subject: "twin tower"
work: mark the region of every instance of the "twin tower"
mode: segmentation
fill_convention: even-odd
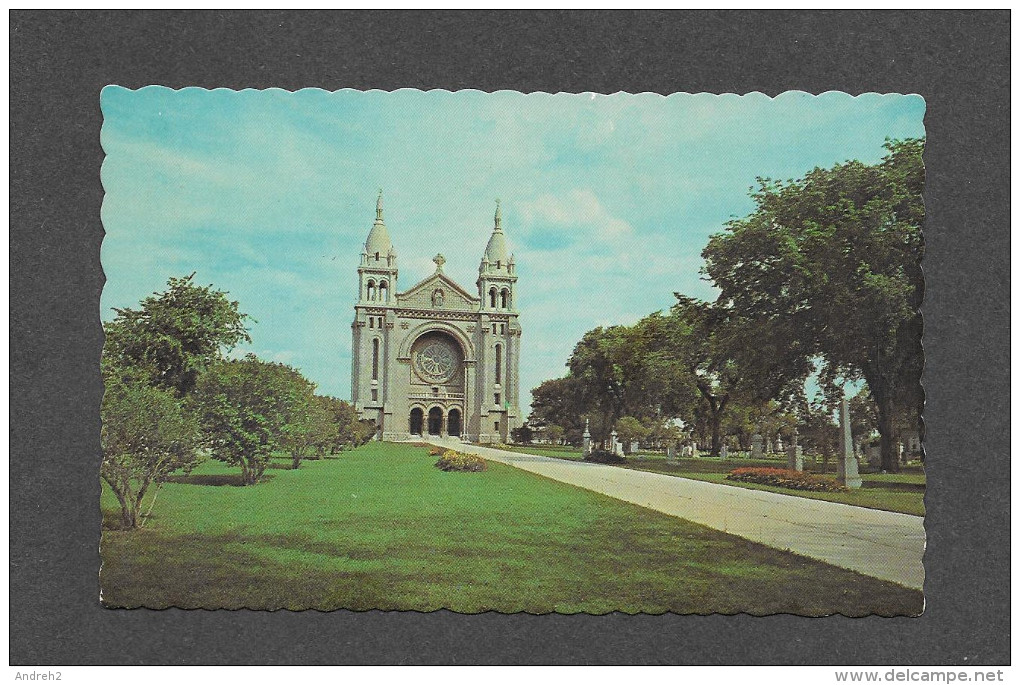
[[[498,200],[493,228],[478,271],[476,296],[445,275],[443,254],[434,256],[435,272],[406,291],[398,290],[397,254],[384,221],[381,191],[376,205],[376,218],[367,238],[358,269],[359,295],[352,327],[352,401],[361,418],[374,421],[379,440],[401,440],[423,435],[454,436],[473,442],[509,442],[510,431],[519,425],[519,364],[521,332],[516,294],[516,269],[513,255],[508,252]]]

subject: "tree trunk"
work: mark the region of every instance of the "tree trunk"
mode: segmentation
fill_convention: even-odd
[[[253,466],[246,460],[242,462],[242,486],[248,486],[254,484],[256,478]]]
[[[711,446],[710,457],[720,457],[722,444],[721,429],[721,419],[722,411],[713,412],[710,420],[712,433],[711,438]]]
[[[299,453],[295,452],[292,455],[292,469],[298,469],[300,465],[301,461],[301,457]]]
[[[892,473],[899,472],[899,462],[897,450],[893,412],[890,401],[879,402],[878,419],[880,438],[881,466],[882,470]]]
[[[121,505],[121,518],[122,526],[126,529],[131,529],[135,528],[137,523],[131,497],[123,491],[123,489],[114,485],[108,478],[107,480]]]

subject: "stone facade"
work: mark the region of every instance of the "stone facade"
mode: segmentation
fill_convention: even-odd
[[[472,442],[508,442],[510,431],[519,426],[519,365],[521,332],[516,294],[516,268],[513,256],[508,253],[498,202],[494,228],[481,262],[476,283],[477,295],[467,291],[443,272],[445,260],[441,254],[435,256],[436,272],[402,293],[398,289],[397,257],[383,219],[382,195],[377,202],[377,215],[358,265],[359,296],[352,325],[352,400],[361,417],[375,422],[379,440],[400,440],[424,433],[459,436]]]

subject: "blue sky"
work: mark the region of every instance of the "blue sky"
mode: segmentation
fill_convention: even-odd
[[[326,393],[350,398],[350,327],[357,290],[357,260],[374,218],[376,189],[384,188],[387,224],[398,255],[402,290],[434,271],[431,259],[438,251],[447,257],[445,272],[473,292],[478,265],[491,229],[495,198],[502,198],[504,228],[519,269],[518,302],[522,315],[522,394],[545,379],[562,376],[567,358],[582,333],[598,325],[627,324],[672,304],[674,290],[709,299],[713,291],[700,275],[702,248],[729,218],[744,216],[754,208],[747,192],[757,176],[787,179],[848,159],[879,160],[884,139],[923,135],[924,102],[920,96],[785,93],[773,99],[763,95],[537,94],[430,91],[246,91],[108,87],[102,91],[104,166],[103,320],[164,286],[169,277],[197,272],[196,280],[228,291],[255,320],[249,352],[298,367]]]

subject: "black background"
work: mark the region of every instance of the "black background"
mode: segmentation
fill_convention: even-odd
[[[11,160],[10,659],[12,664],[566,663],[1003,664],[1009,661],[1009,142],[1009,12],[983,13],[493,13],[11,13]],[[224,87],[421,88],[582,92],[781,92],[785,90],[920,93],[927,101],[925,369],[928,485],[927,611],[917,619],[714,616],[552,616],[395,612],[108,611],[98,606],[100,329],[102,203],[99,91],[106,84]]]

